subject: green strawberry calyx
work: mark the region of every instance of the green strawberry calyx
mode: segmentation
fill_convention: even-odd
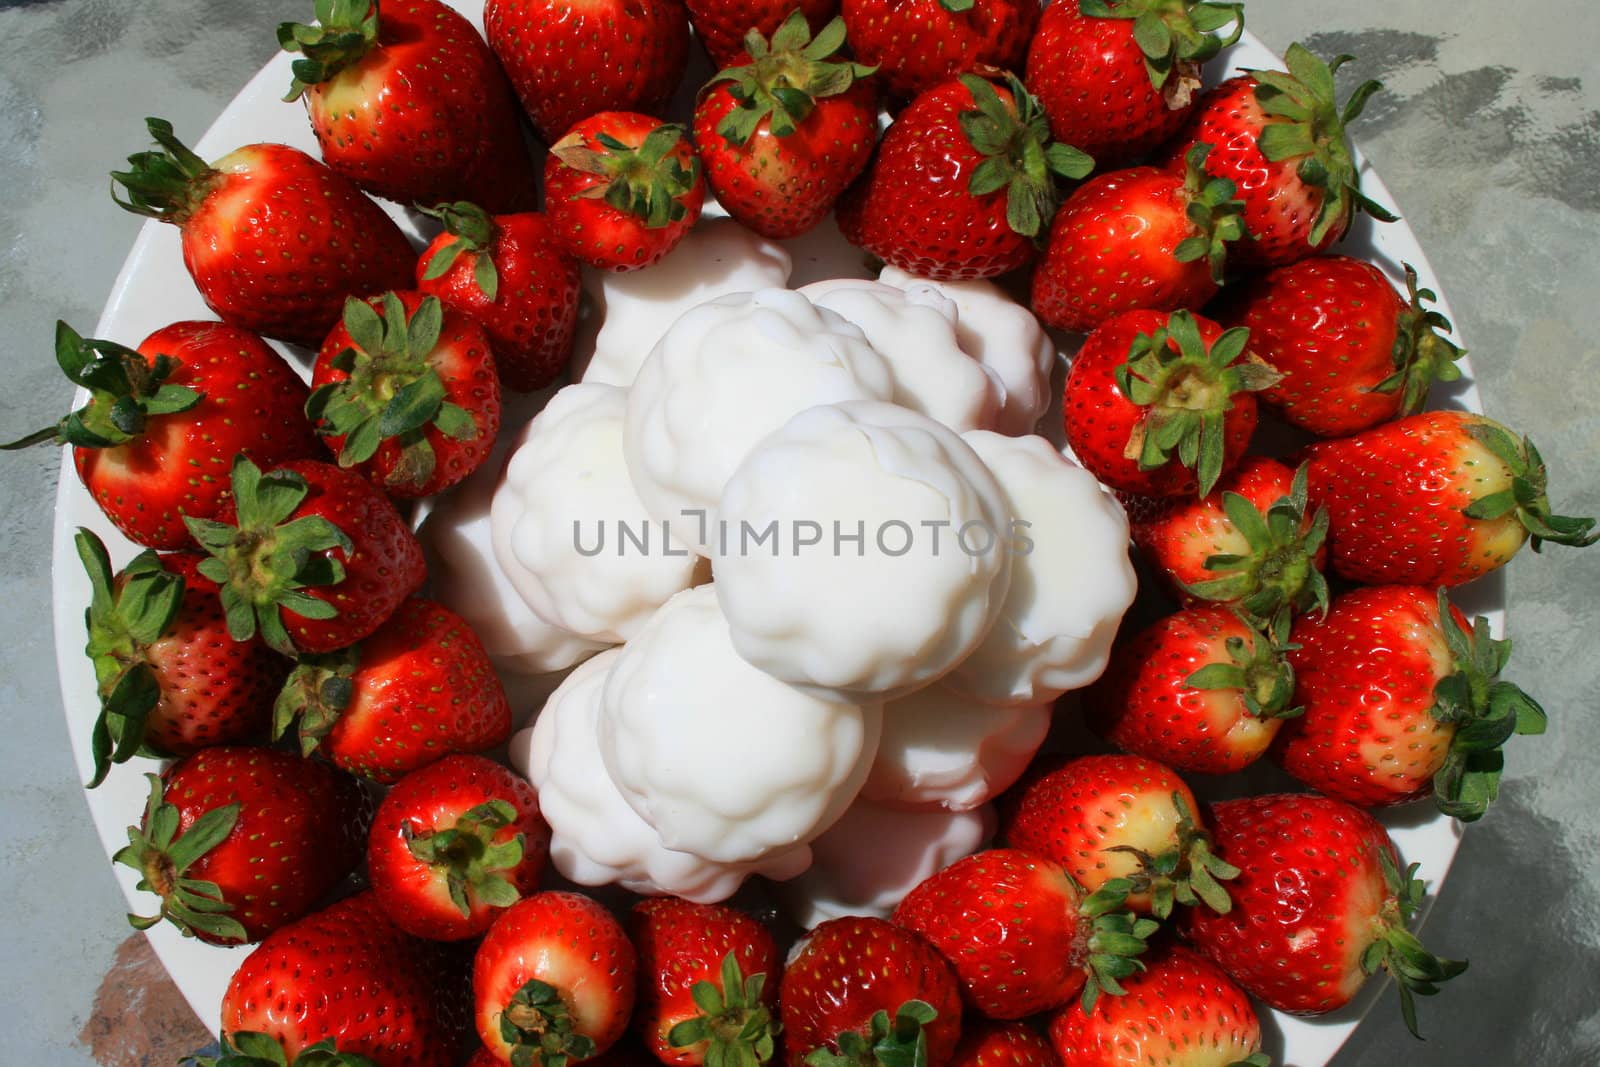
[[[146,118],[147,129],[160,150],[136,153],[128,157],[129,170],[110,173],[113,180],[112,199],[123,209],[142,216],[182,225],[222,175],[177,139],[172,124],[162,118]],[[119,196],[115,185],[123,186],[126,196]]]
[[[480,432],[472,413],[448,400],[445,384],[433,362],[443,327],[444,309],[437,296],[425,296],[409,319],[399,295],[391,291],[380,297],[381,313],[368,299],[348,298],[343,311],[343,324],[353,343],[333,357],[329,366],[346,377],[316,388],[306,402],[306,414],[320,435],[340,437],[337,461],[345,469],[371,460],[381,445],[392,439],[399,445],[399,460],[384,479],[390,488],[402,490],[423,486],[434,474],[437,453],[425,434],[430,426],[452,440],[468,440]]]
[[[1180,792],[1171,793],[1171,800],[1178,815],[1175,846],[1157,856],[1132,846],[1111,846],[1104,851],[1130,853],[1139,863],[1139,869],[1125,879],[1131,885],[1130,893],[1151,896],[1151,912],[1159,919],[1168,919],[1176,902],[1189,907],[1204,906],[1223,916],[1232,910],[1232,902],[1222,882],[1238,877],[1241,872],[1212,853],[1210,835],[1197,821],[1191,808]]]
[[[565,1000],[557,988],[534,978],[517,990],[498,1017],[498,1034],[509,1048],[512,1067],[562,1067],[591,1058],[597,1047],[591,1038],[575,1031],[572,1016]]]
[[[498,270],[493,258],[492,250],[498,229],[492,217],[481,206],[464,201],[418,208],[420,212],[441,221],[445,232],[454,239],[443,245],[429,260],[422,276],[423,281],[437,280],[450,270],[462,254],[470,253],[476,256],[473,271],[474,282],[487,300],[492,303],[498,298]]]
[[[1056,179],[1080,180],[1094,168],[1093,158],[1071,146],[1050,140],[1048,120],[1040,103],[1012,73],[1005,76],[1011,103],[1003,102],[991,81],[974,74],[963,74],[958,79],[971,95],[975,108],[958,114],[961,131],[974,150],[986,158],[972,171],[968,191],[977,198],[1005,192],[1007,224],[1017,235],[1037,238],[1053,217],[1059,199]]]
[[[1299,647],[1289,642],[1290,612],[1278,609],[1264,625],[1241,612],[1235,613],[1252,635],[1248,648],[1244,639],[1236,635],[1225,639],[1224,649],[1230,659],[1226,662],[1213,662],[1191,673],[1184,683],[1198,690],[1237,689],[1249,714],[1259,719],[1287,719],[1300,716],[1305,708],[1291,705],[1295,690],[1295,675],[1286,653]]]
[[[273,738],[280,741],[297,721],[299,745],[303,756],[310,757],[338,721],[354,697],[354,677],[360,665],[359,645],[327,653],[301,655],[275,701],[273,716]]]
[[[766,1004],[762,999],[767,977],[763,972],[745,977],[734,952],[730,951],[721,961],[719,981],[701,980],[694,983],[689,993],[699,1014],[679,1022],[668,1031],[666,1041],[673,1049],[690,1049],[705,1042],[702,1059],[705,1064],[720,1067],[756,1067],[771,1060],[775,1049],[774,1036],[776,1025]]]
[[[1200,85],[1198,67],[1241,39],[1244,28],[1243,4],[1190,0],[1115,0],[1114,5],[1102,0],[1079,0],[1079,11],[1086,17],[1133,20],[1133,39],[1141,50],[1152,85],[1159,89],[1167,88],[1170,107],[1183,107]],[[1224,39],[1215,32],[1232,23],[1232,29]]]
[[[113,855],[114,861],[140,873],[136,889],[156,893],[162,900],[156,916],[128,915],[128,920],[136,929],[147,930],[166,918],[188,936],[202,933],[215,940],[243,943],[249,938],[243,925],[229,914],[234,906],[223,898],[219,885],[187,876],[193,865],[223,842],[234,831],[241,807],[235,803],[211,809],[196,818],[187,830],[180,833],[181,814],[176,807],[165,802],[162,781],[157,775],[149,774],[150,793],[142,825],[128,827],[129,844]]]
[[[1191,147],[1185,158],[1184,194],[1187,199],[1186,214],[1194,233],[1180,242],[1174,250],[1174,257],[1178,262],[1187,263],[1206,259],[1213,282],[1220,286],[1225,282],[1227,244],[1248,237],[1248,232],[1243,220],[1244,201],[1236,197],[1236,184],[1226,178],[1212,178],[1203,168],[1212,146],[1202,142]]]
[[[1138,957],[1147,949],[1147,939],[1159,929],[1158,921],[1136,915],[1126,908],[1127,897],[1137,890],[1134,881],[1127,878],[1110,879],[1093,893],[1083,899],[1078,908],[1079,918],[1089,924],[1083,965],[1088,975],[1080,1000],[1084,1014],[1091,1014],[1101,993],[1120,996],[1127,994],[1120,980],[1146,969]]]
[[[813,37],[803,11],[796,7],[768,40],[752,28],[743,41],[751,61],[722,69],[707,82],[701,93],[723,85],[738,105],[718,122],[716,132],[732,147],[746,146],[764,121],[772,134],[780,138],[791,136],[813,111],[818,100],[846,94],[859,80],[871,76],[878,68],[835,57],[846,41],[845,20],[836,16]]]
[[[185,1061],[186,1067],[378,1067],[377,1063],[366,1056],[338,1050],[334,1038],[330,1037],[303,1048],[299,1055],[291,1060],[279,1041],[263,1032],[238,1031],[224,1036],[221,1043],[222,1054],[218,1057],[192,1057]]]
[[[495,908],[509,908],[521,898],[520,891],[503,874],[514,869],[523,861],[526,837],[519,833],[501,842],[495,839],[500,831],[516,822],[518,815],[516,808],[507,801],[495,797],[460,814],[453,826],[419,832],[409,819],[402,824],[402,834],[413,857],[444,876],[451,901],[463,917],[471,916],[474,901]]]
[[[591,148],[581,130],[570,133],[551,146],[551,153],[570,169],[603,178],[574,195],[578,198],[603,200],[614,210],[642,221],[647,229],[660,229],[686,219],[687,210],[682,200],[699,182],[700,161],[691,151],[686,165],[679,147],[685,145],[686,130],[680,125],[667,123],[656,127],[637,145],[629,145],[603,130],[592,135],[599,148]]]
[[[1450,382],[1460,379],[1461,371],[1456,362],[1466,353],[1442,335],[1452,331],[1452,325],[1443,314],[1424,305],[1438,301],[1432,289],[1420,288],[1417,270],[1406,262],[1403,266],[1409,300],[1406,309],[1400,313],[1393,350],[1394,373],[1371,388],[1373,392],[1386,393],[1403,391],[1399,415],[1414,414],[1422,410],[1430,388],[1434,381]]]
[[[1426,886],[1416,875],[1419,865],[1413,864],[1401,874],[1388,847],[1380,847],[1377,852],[1389,895],[1379,914],[1375,940],[1367,946],[1360,959],[1361,972],[1370,976],[1384,969],[1393,977],[1400,997],[1403,1018],[1412,1036],[1420,1038],[1416,1015],[1415,997],[1436,995],[1441,983],[1456,977],[1467,969],[1467,962],[1438,957],[1429,952],[1408,928],[1408,924],[1421,908],[1426,896]]]
[[[282,23],[277,27],[277,39],[282,50],[303,56],[292,63],[293,78],[290,89],[283,99],[288,102],[299,99],[310,86],[330,80],[342,70],[359,61],[378,44],[379,5],[369,0],[316,0],[314,12],[318,24]]]
[[[1183,586],[1185,592],[1200,599],[1233,604],[1255,620],[1269,620],[1286,607],[1296,612],[1327,611],[1330,596],[1327,584],[1315,561],[1330,528],[1327,509],[1318,507],[1308,522],[1308,468],[1303,464],[1294,474],[1289,493],[1271,503],[1264,514],[1241,493],[1223,492],[1220,502],[1225,516],[1246,542],[1249,550],[1242,554],[1220,553],[1207,556],[1203,567],[1219,576]]]
[[[834,1041],[837,1053],[825,1046],[811,1050],[803,1060],[810,1067],[927,1067],[927,1028],[938,1016],[937,1009],[925,1001],[914,999],[900,1004],[891,1020],[888,1011],[880,1009],[869,1020],[866,1035],[852,1029],[841,1032]]]
[[[1573,547],[1586,547],[1600,540],[1595,518],[1553,515],[1547,494],[1548,474],[1540,454],[1529,438],[1523,437],[1520,442],[1504,426],[1487,419],[1468,422],[1465,428],[1467,434],[1494,454],[1505,466],[1510,486],[1474,500],[1462,511],[1468,518],[1492,522],[1512,515],[1530,533],[1533,550],[1538,553],[1546,541]]]

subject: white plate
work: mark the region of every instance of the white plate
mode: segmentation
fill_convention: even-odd
[[[83,612],[90,591],[72,544],[73,530],[84,525],[102,536],[119,566],[138,551],[112,528],[74,475],[69,455],[64,455],[56,505],[53,564],[54,629],[64,708],[80,775],[86,782],[91,775],[90,736],[98,705],[93,677],[84,649]],[[140,230],[93,335],[134,345],[158,328],[180,319],[213,319],[182,265],[177,227],[151,221]],[[282,142],[316,154],[317,147],[302,106],[282,103],[279,97],[290,79],[289,56],[280,53],[243,88],[199,141],[189,143],[203,158],[214,159],[248,142]],[[190,1005],[209,1028],[218,1024],[221,995],[248,948],[219,948],[181,937],[169,923],[149,931],[150,942]],[[1330,1060],[1377,997],[1381,983],[1372,981],[1354,1005],[1318,1020],[1297,1019],[1275,1012],[1262,1013],[1274,1061],[1287,1067],[1320,1067]],[[1426,804],[1382,816],[1407,862],[1418,862],[1435,888],[1441,883],[1458,848],[1459,827]],[[158,770],[156,762],[138,759],[114,769],[104,784],[86,794],[89,809],[108,856],[126,843],[126,827],[138,819],[148,794],[142,772]],[[1425,286],[1439,288],[1420,248],[1405,223],[1377,227],[1365,221],[1358,223],[1344,250],[1377,262],[1397,282],[1402,261],[1415,265]],[[1212,66],[1220,74],[1238,67],[1279,67],[1282,63],[1253,36],[1248,34]],[[1492,578],[1458,598],[1468,610],[1488,614],[1498,632],[1503,622],[1503,584]],[[1464,378],[1433,404],[1483,410],[1469,366],[1463,361]],[[119,864],[114,870],[132,909],[148,914],[154,897],[134,892],[135,873]],[[1363,190],[1382,203],[1395,203],[1375,174],[1363,163]],[[480,25],[480,0],[449,0]],[[126,139],[128,153],[146,147],[145,131],[130,127]],[[390,210],[414,236],[413,222],[392,206]],[[304,366],[306,354],[278,346]],[[1487,990],[1461,990],[1462,995],[1488,996]],[[195,131],[179,130],[179,136],[189,142]],[[1464,946],[1442,946],[1459,954]]]

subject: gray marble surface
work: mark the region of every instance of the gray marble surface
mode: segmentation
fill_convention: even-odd
[[[1600,287],[1600,7],[1585,0],[1556,0],[1523,10],[1496,0],[1253,0],[1249,25],[1274,49],[1307,37],[1316,51],[1358,54],[1358,73],[1388,82],[1356,132],[1431,257],[1471,347],[1491,415],[1534,434],[1555,474],[1554,497],[1573,514],[1600,511],[1600,346],[1590,325]],[[1600,1063],[1600,729],[1596,599],[1600,597],[1600,549],[1584,554],[1558,548],[1519,558],[1509,570],[1514,677],[1545,700],[1553,720],[1546,738],[1517,746],[1499,810],[1470,831],[1426,934],[1435,948],[1473,961],[1458,987],[1424,1006],[1427,1043],[1412,1043],[1388,1005],[1374,1013],[1336,1063],[1439,1065],[1490,1063],[1566,1067]],[[310,0],[0,0],[0,327],[9,382],[0,393],[0,439],[21,435],[62,412],[69,393],[48,355],[53,320],[92,326],[139,222],[110,204],[105,173],[144,142],[140,118],[159,112],[183,130],[202,130],[274,48],[273,25],[309,15]],[[8,726],[0,755],[0,894],[11,914],[0,928],[0,1062],[62,1066],[171,1063],[199,1031],[129,933],[69,757],[49,638],[48,535],[57,456],[44,450],[0,458],[0,604],[0,702]]]

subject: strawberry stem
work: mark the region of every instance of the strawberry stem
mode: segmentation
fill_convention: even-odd
[[[1438,957],[1429,952],[1407,927],[1425,900],[1425,884],[1415,877],[1419,865],[1413,864],[1401,875],[1388,847],[1377,850],[1390,897],[1380,912],[1378,937],[1364,952],[1360,960],[1363,973],[1370,975],[1383,968],[1394,978],[1400,998],[1402,1014],[1408,1030],[1415,1038],[1421,1038],[1417,1023],[1415,997],[1436,995],[1440,984],[1460,975],[1467,969],[1467,963]]]
[[[315,0],[315,17],[320,24],[281,23],[277,29],[277,40],[284,51],[302,54],[305,58],[295,60],[292,65],[293,78],[290,89],[283,99],[288,102],[299,99],[310,86],[327,81],[349,66],[359,61],[378,43],[379,5],[368,0]]]
[[[1085,17],[1134,20],[1133,38],[1143,54],[1147,71],[1154,87],[1161,90],[1174,76],[1193,79],[1198,85],[1198,67],[1238,41],[1244,30],[1243,4],[1188,0],[1115,0],[1114,6],[1103,0],[1079,0],[1079,10]],[[1231,22],[1234,26],[1226,38],[1219,37],[1216,32]]]
[[[968,190],[977,198],[1005,191],[1007,224],[1017,235],[1035,238],[1053,217],[1058,203],[1057,177],[1072,180],[1084,178],[1095,166],[1091,157],[1068,144],[1050,142],[1048,120],[1041,105],[1014,74],[1005,75],[1011,102],[1003,103],[991,82],[974,74],[962,74],[959,79],[972,96],[975,108],[957,115],[961,131],[973,148],[986,158],[972,172]]]
[[[1219,577],[1182,586],[1187,593],[1200,599],[1234,604],[1256,621],[1269,620],[1286,607],[1296,612],[1317,610],[1326,613],[1329,601],[1328,585],[1314,562],[1326,538],[1330,519],[1326,508],[1317,508],[1308,526],[1308,467],[1303,464],[1294,474],[1289,493],[1270,504],[1265,514],[1240,493],[1224,492],[1220,502],[1226,518],[1245,540],[1249,550],[1244,554],[1213,554],[1204,561],[1204,569],[1217,573]]]
[[[418,208],[420,212],[441,221],[446,232],[456,239],[441,247],[430,259],[421,280],[426,281],[436,280],[448,272],[463,253],[471,253],[477,256],[473,271],[475,283],[488,301],[495,302],[498,290],[498,271],[491,252],[498,230],[493,218],[482,208],[472,203],[463,201]]]
[[[146,128],[161,150],[137,153],[128,157],[129,170],[111,172],[113,183],[122,185],[126,191],[126,199],[120,198],[114,186],[112,192],[113,201],[123,209],[142,216],[179,224],[185,221],[221,175],[177,139],[170,121],[157,118],[146,118]]]
[[[927,1067],[927,1026],[937,1018],[937,1011],[930,1003],[914,998],[900,1005],[892,1020],[886,1010],[879,1010],[870,1017],[866,1035],[852,1029],[840,1033],[833,1043],[838,1052],[823,1046],[812,1050],[803,1058],[808,1067]]]
[[[215,883],[185,877],[187,870],[231,835],[241,810],[238,802],[209,810],[198,817],[180,836],[180,811],[164,801],[162,781],[157,775],[148,774],[150,793],[141,827],[128,827],[129,844],[114,854],[113,860],[140,873],[137,889],[155,893],[162,901],[156,916],[128,915],[129,923],[142,931],[167,918],[187,936],[200,932],[214,939],[242,943],[249,939],[243,924],[227,913],[233,910]]]
[[[612,209],[640,220],[650,229],[664,228],[685,218],[688,211],[680,199],[694,189],[700,170],[699,157],[692,154],[687,167],[675,152],[687,132],[678,124],[663,124],[654,128],[637,146],[629,145],[604,132],[598,133],[595,138],[601,148],[589,148],[581,131],[570,134],[553,145],[550,152],[564,165],[579,172],[601,176],[608,179],[575,195],[582,198],[603,199]]]
[[[568,1063],[590,1059],[595,1053],[595,1043],[590,1037],[574,1032],[570,1011],[556,987],[534,978],[517,990],[505,1007],[499,1018],[500,1037],[510,1048],[511,1067],[567,1067]]]
[[[1504,463],[1511,476],[1512,487],[1475,500],[1462,511],[1468,518],[1493,521],[1511,513],[1530,532],[1533,551],[1538,552],[1546,541],[1573,547],[1586,547],[1600,540],[1595,518],[1552,515],[1547,494],[1548,473],[1538,450],[1526,436],[1519,442],[1506,428],[1490,420],[1484,419],[1466,424],[1466,433],[1487,448]]]
[[[463,813],[452,826],[418,834],[409,819],[401,827],[411,855],[445,876],[450,899],[463,917],[470,917],[474,900],[492,907],[509,907],[520,899],[519,890],[501,874],[513,870],[523,861],[526,836],[519,833],[502,843],[493,840],[498,832],[516,821],[518,812],[509,802],[492,799]]]
[[[767,981],[764,972],[744,977],[735,953],[730,951],[721,962],[720,983],[702,979],[691,987],[691,997],[700,1014],[677,1023],[668,1032],[666,1041],[673,1049],[689,1049],[705,1041],[700,1057],[705,1064],[732,1067],[754,1067],[771,1059],[774,1053],[774,1022],[762,996]]]

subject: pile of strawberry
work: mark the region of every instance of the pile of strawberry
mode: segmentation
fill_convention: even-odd
[[[152,118],[156,145],[114,175],[124,208],[180,226],[186,267],[220,322],[174,322],[133,349],[58,327],[56,358],[89,402],[28,442],[69,443],[79,476],[115,528],[146,550],[121,569],[87,529],[76,540],[93,589],[86,625],[102,706],[93,734],[94,782],[139,753],[171,759],[116,861],[136,869],[165,921],[214,944],[254,943],[223,999],[224,1065],[564,1065],[592,1059],[705,1067],[954,1067],[1266,1063],[1252,1000],[1299,1014],[1337,1009],[1380,969],[1395,977],[1405,1012],[1465,965],[1430,955],[1406,929],[1424,889],[1367,809],[1432,798],[1458,820],[1480,818],[1496,793],[1505,740],[1544,729],[1540,706],[1499,676],[1510,647],[1452,607],[1445,591],[1500,567],[1525,543],[1593,544],[1594,521],[1552,515],[1534,445],[1480,415],[1421,409],[1433,380],[1453,380],[1459,353],[1412,271],[1402,296],[1374,265],[1326,252],[1360,211],[1393,218],[1361,194],[1344,129],[1377,85],[1336,103],[1332,64],[1291,46],[1285,71],[1251,71],[1202,92],[1200,67],[1243,33],[1240,4],[1192,0],[886,0],[808,0],[797,10],[763,0],[487,0],[486,38],[439,0],[316,0],[317,23],[279,29],[323,154],[252,144],[207,164]],[[479,640],[459,617],[422,597],[424,559],[402,507],[455,485],[486,460],[500,428],[502,390],[534,391],[559,378],[572,352],[581,266],[630,271],[659,263],[699,216],[708,188],[728,214],[765,237],[792,238],[834,214],[845,237],[882,261],[934,280],[1017,275],[1042,321],[1086,336],[1065,384],[1069,449],[1127,504],[1148,576],[1182,606],[1120,642],[1107,675],[1081,696],[1088,722],[1123,753],[1041,761],[1003,800],[1000,843],[928,878],[887,918],[832,919],[811,931],[784,966],[769,926],[729,907],[661,898],[636,903],[623,922],[588,896],[540,888],[550,839],[532,786],[489,757],[512,731],[511,707]],[[1234,773],[1267,754],[1319,794],[1273,794],[1200,805],[1178,773]],[[684,74],[692,28],[721,70],[701,90],[688,129],[658,117]],[[1251,455],[1259,404],[1318,439],[1288,464]],[[443,229],[420,256],[367,193],[425,210]],[[262,336],[317,348],[309,383]],[[549,147],[540,184],[522,118]]]

